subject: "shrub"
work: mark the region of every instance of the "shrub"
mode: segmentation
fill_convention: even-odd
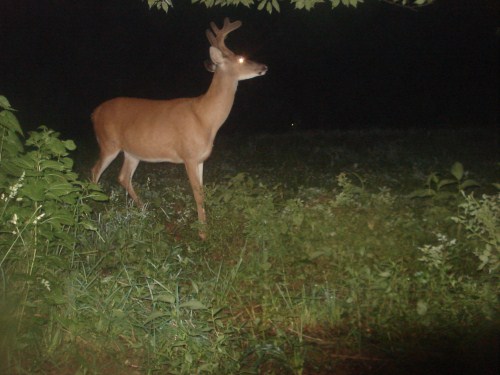
[[[483,195],[480,199],[476,199],[473,195],[464,195],[465,202],[459,205],[460,214],[452,219],[463,226],[467,232],[467,237],[477,244],[473,252],[478,257],[481,262],[477,269],[488,269],[490,273],[497,271],[500,265],[500,194],[494,195]]]
[[[42,328],[47,309],[64,303],[64,278],[60,275],[69,272],[74,261],[79,236],[85,231],[95,230],[90,217],[91,209],[89,201],[107,199],[96,185],[81,181],[73,170],[73,160],[67,155],[76,148],[72,140],[61,140],[58,133],[45,127],[40,127],[37,131],[31,132],[26,140],[13,110],[5,97],[0,97],[0,273],[2,280],[2,296],[0,302],[0,311],[14,321],[2,321],[2,330],[6,327],[19,327],[19,332],[10,331],[10,335],[36,335],[33,325]],[[4,335],[0,343],[4,352],[4,346],[13,349],[8,335]]]

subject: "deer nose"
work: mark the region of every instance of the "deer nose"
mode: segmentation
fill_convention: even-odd
[[[260,75],[264,75],[268,70],[268,69],[267,65],[263,65],[262,68],[261,73],[260,71]]]

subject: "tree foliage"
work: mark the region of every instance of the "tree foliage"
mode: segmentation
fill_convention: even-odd
[[[299,10],[310,10],[320,3],[328,3],[331,9],[341,6],[356,8],[360,4],[364,3],[364,0],[191,0],[192,3],[199,3],[205,5],[207,8],[217,6],[221,7],[230,5],[237,6],[241,5],[250,8],[255,7],[259,10],[264,10],[270,13],[274,11],[279,12],[281,8],[279,4],[289,3]],[[414,9],[432,4],[436,0],[377,0],[379,1],[412,9]],[[149,8],[163,9],[166,13],[169,9],[174,7],[174,0],[147,0]]]

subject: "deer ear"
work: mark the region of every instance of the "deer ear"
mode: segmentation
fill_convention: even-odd
[[[207,59],[207,60],[204,61],[204,65],[207,71],[214,73],[216,68],[216,66],[212,61]]]
[[[218,65],[222,63],[224,59],[224,57],[221,51],[215,47],[211,46],[209,51],[211,60],[215,65]]]

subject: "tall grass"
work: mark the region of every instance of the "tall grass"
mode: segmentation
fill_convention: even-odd
[[[207,204],[209,236],[206,242],[198,241],[193,200],[181,167],[145,164],[136,174],[140,194],[149,204],[143,211],[132,206],[107,172],[103,189],[110,195],[107,203],[89,202],[93,209],[76,221],[81,227],[70,225],[71,248],[56,247],[49,240],[40,247],[12,247],[10,212],[2,226],[2,321],[2,373],[59,373],[284,374],[440,373],[459,370],[463,373],[492,373],[496,371],[495,342],[498,331],[498,194],[494,185],[495,165],[487,155],[465,159],[460,182],[439,186],[439,181],[456,179],[454,160],[468,150],[448,148],[443,135],[432,138],[423,133],[373,133],[301,134],[221,139],[207,168]],[[429,175],[438,176],[434,195],[415,194],[428,187]],[[5,172],[11,180],[1,188],[6,197],[19,180]],[[482,186],[459,185],[469,178]],[[2,172],[8,163],[2,158]],[[430,144],[417,145],[423,139]]]

